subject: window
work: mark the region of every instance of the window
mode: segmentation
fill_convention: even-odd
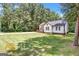
[[[57,25],[56,27],[56,32],[57,30]]]
[[[61,27],[60,26],[56,26],[56,31],[60,31]]]
[[[46,30],[49,30],[49,27],[46,27]]]
[[[60,25],[59,27],[59,32],[60,30]]]

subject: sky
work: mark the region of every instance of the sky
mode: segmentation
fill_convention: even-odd
[[[63,16],[61,12],[61,7],[59,3],[43,3],[44,8],[47,8],[51,10],[52,11],[56,12],[57,13],[62,17]],[[3,8],[0,8],[0,12],[2,9]]]
[[[45,3],[43,4],[45,8],[49,8],[51,11],[55,11],[57,13],[61,16],[62,16],[61,7],[59,3]]]

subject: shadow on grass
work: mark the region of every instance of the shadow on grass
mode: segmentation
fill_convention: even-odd
[[[18,50],[17,48],[16,52],[12,53],[14,55],[18,55],[23,56],[21,55],[26,56],[31,56],[31,55],[35,56],[40,55],[38,56],[49,55],[62,55],[61,50],[66,47],[68,47],[66,46],[70,44],[67,44],[71,42],[71,40],[65,39],[61,37],[52,36],[48,36],[46,37],[39,37],[33,38],[26,40],[23,42],[18,43]]]

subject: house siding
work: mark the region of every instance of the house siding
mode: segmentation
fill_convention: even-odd
[[[61,21],[53,21],[46,23],[41,27],[39,26],[40,27],[40,31],[42,31],[42,30],[47,33],[57,33],[64,34],[68,32],[68,22],[67,21],[63,21],[62,23],[62,19]],[[50,29],[47,28],[48,26],[49,28]],[[56,29],[57,26],[58,29]],[[48,29],[48,30],[47,31],[47,29]]]
[[[68,30],[68,23],[66,21],[65,27],[65,31],[67,34]]]
[[[45,23],[43,23],[39,25],[39,32],[44,32],[44,27]]]
[[[39,26],[39,30],[40,32],[44,32],[43,26]]]
[[[52,33],[52,26],[48,24],[44,25],[44,32]],[[49,27],[49,30],[46,30],[46,27]]]
[[[56,30],[56,26],[53,26],[53,30],[52,28],[53,31],[51,32],[56,33],[64,33],[64,26],[60,26],[60,31],[59,28]],[[59,27],[58,25],[57,27]]]
[[[64,25],[57,25],[57,29],[58,28],[56,31],[56,26],[53,26],[49,24],[45,24],[44,27],[44,32],[51,33],[67,33],[68,31],[68,24],[65,24],[65,28],[64,28]],[[46,30],[46,27],[49,27],[49,30]],[[58,27],[60,26],[60,31]],[[63,30],[65,29],[65,31]]]

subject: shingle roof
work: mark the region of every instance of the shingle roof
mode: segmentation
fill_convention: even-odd
[[[48,21],[47,25],[48,24],[53,25],[60,24],[64,24],[68,22],[65,20],[56,20],[54,21]]]

